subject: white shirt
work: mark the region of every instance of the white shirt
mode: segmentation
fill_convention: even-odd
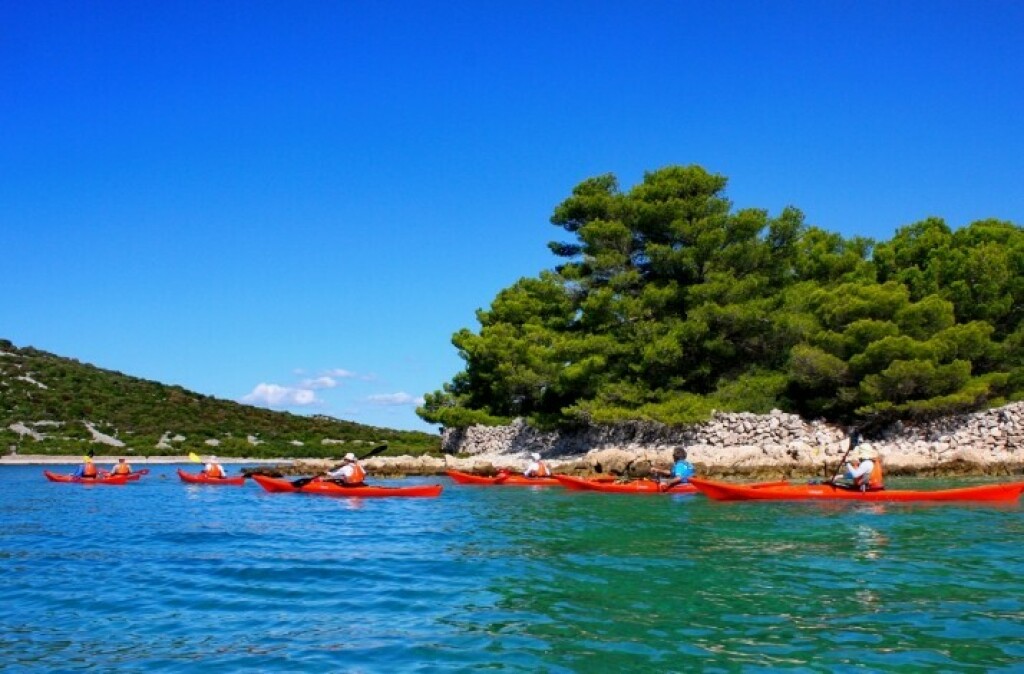
[[[850,479],[856,480],[861,477],[870,476],[873,469],[873,461],[869,459],[860,460],[858,467],[854,467],[848,462],[846,471],[847,475]]]
[[[326,477],[333,479],[339,479],[346,482],[350,481],[355,469],[353,463],[347,463],[342,466],[326,473]]]
[[[539,473],[540,469],[541,461],[532,460],[528,465],[524,471],[524,475],[528,477],[535,476]]]

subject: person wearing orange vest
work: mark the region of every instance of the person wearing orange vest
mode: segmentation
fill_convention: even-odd
[[[343,458],[343,464],[335,470],[328,471],[325,475],[323,479],[338,483],[344,486],[359,486],[364,484],[367,474],[365,470],[358,462],[356,456],[352,453],[348,453]]]
[[[531,461],[527,466],[523,473],[525,477],[532,478],[549,477],[551,473],[545,462],[541,460],[541,455],[535,452],[530,454]]]
[[[115,466],[113,466],[110,472],[113,475],[129,475],[133,472],[131,466],[127,463],[125,458],[121,457]]]
[[[858,447],[857,455],[853,462],[846,463],[846,477],[852,481],[852,488],[864,491],[875,491],[884,489],[884,481],[882,464],[877,451],[867,442]]]
[[[84,463],[74,472],[74,477],[84,479],[96,479],[98,476],[98,470],[91,457],[84,457]]]
[[[216,456],[210,456],[201,473],[209,478],[222,479],[226,477],[226,473],[223,468],[218,462]]]

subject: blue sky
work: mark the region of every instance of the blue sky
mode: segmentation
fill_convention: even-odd
[[[474,311],[487,307],[500,289],[557,264],[545,245],[565,234],[548,222],[554,207],[585,178],[613,172],[626,190],[650,170],[673,164],[698,164],[727,177],[734,207],[801,208],[810,223],[844,234],[889,239],[900,226],[938,215],[955,228],[988,217],[1024,222],[1024,3],[992,0],[981,2],[479,2],[0,2],[0,231],[4,248],[0,285],[0,337],[103,367],[220,397],[398,429],[433,430],[412,411],[423,393],[438,389],[463,367],[449,339],[460,328],[478,329]]]

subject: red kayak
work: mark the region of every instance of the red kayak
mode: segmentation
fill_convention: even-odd
[[[202,473],[198,474],[194,474],[186,472],[177,468],[178,475],[183,482],[194,484],[207,484],[225,486],[239,486],[244,485],[245,480],[245,476],[241,476],[220,478],[211,478]]]
[[[658,482],[650,479],[640,479],[624,483],[617,483],[607,478],[587,479],[564,475],[557,475],[556,477],[562,485],[571,490],[584,491],[597,491],[607,493],[676,494],[694,494],[698,491],[692,484],[682,483],[676,485],[665,491],[660,491],[660,486]],[[767,487],[784,486],[789,483],[784,481],[757,483],[746,485],[752,488],[761,489]]]
[[[87,484],[124,485],[129,481],[139,479],[142,474],[97,476],[96,478],[80,478],[73,475],[54,473],[48,470],[43,471],[46,478],[52,482]]]
[[[607,493],[676,494],[692,494],[698,492],[691,484],[682,483],[678,484],[665,491],[660,491],[660,485],[657,481],[646,479],[641,479],[620,483],[603,478],[595,480],[565,475],[555,475],[556,480],[566,488],[578,491],[595,491]]]
[[[454,470],[447,470],[446,474],[454,481],[459,484],[484,485],[523,486],[559,486],[559,481],[553,477],[541,478],[529,478],[519,474],[510,474],[487,477],[475,475]]]
[[[420,485],[400,487],[392,486],[358,486],[348,487],[316,478],[304,486],[297,488],[287,480],[253,474],[252,478],[265,490],[269,492],[296,492],[337,497],[373,498],[382,497],[434,497],[439,496],[443,489],[441,485]]]
[[[807,484],[756,488],[749,485],[738,485],[702,479],[691,478],[690,482],[705,495],[714,500],[843,500],[877,502],[1009,502],[1016,501],[1024,491],[1024,482],[998,484],[939,490],[884,490],[863,492],[834,486],[829,484],[817,485]]]

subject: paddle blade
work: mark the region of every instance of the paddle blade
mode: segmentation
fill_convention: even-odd
[[[388,444],[384,444],[378,446],[366,453],[358,457],[358,460],[362,460],[376,455],[381,453],[388,448]]]
[[[190,452],[188,456],[189,460],[193,462],[198,463],[202,463],[202,460],[200,456],[193,452]]]

